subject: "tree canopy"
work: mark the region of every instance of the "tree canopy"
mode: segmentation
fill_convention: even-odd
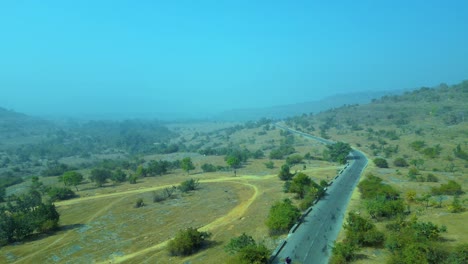
[[[342,164],[346,164],[346,159],[352,149],[350,145],[347,143],[342,142],[338,142],[330,145],[327,145],[327,149],[324,152],[324,157],[329,160],[331,161],[338,162]]]
[[[300,210],[292,204],[291,200],[285,199],[282,201],[276,202],[270,209],[268,217],[266,224],[269,229],[271,233],[283,233],[288,232],[291,227],[296,223],[300,216]]]

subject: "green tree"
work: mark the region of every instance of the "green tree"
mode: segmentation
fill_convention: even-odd
[[[137,178],[144,177],[146,177],[148,173],[148,170],[141,165],[139,165],[136,170],[136,173],[135,174]]]
[[[76,189],[77,192],[78,190],[77,186],[83,182],[84,178],[82,174],[75,171],[67,171],[61,176],[61,180],[64,184],[66,186],[74,186]]]
[[[347,143],[342,142],[338,142],[330,145],[327,145],[327,149],[324,152],[324,158],[334,162],[338,162],[341,164],[345,164],[346,162],[347,157],[352,149],[350,145]]]
[[[227,165],[233,169],[239,168],[241,164],[241,160],[237,157],[233,156],[228,156],[230,157],[227,157],[226,161]]]
[[[111,172],[110,170],[97,168],[95,170],[94,168],[91,172],[90,180],[94,182],[95,182],[96,186],[99,187],[103,187],[101,186],[108,181],[106,180],[110,178],[112,173]]]
[[[59,200],[65,200],[74,198],[76,195],[71,189],[64,187],[51,187],[47,192],[52,202]]]
[[[284,181],[288,181],[292,179],[293,175],[294,174],[290,173],[290,166],[288,164],[284,164],[283,166],[282,164],[280,171],[278,175],[279,178]]]
[[[206,241],[211,235],[210,233],[206,232],[201,232],[194,228],[190,228],[183,230],[179,230],[174,239],[171,240],[168,245],[168,249],[171,255],[176,256],[182,256],[189,255],[196,252],[203,246]]]
[[[312,181],[309,176],[301,172],[294,176],[292,180],[291,184],[289,187],[289,192],[294,193],[296,193],[299,199],[303,199],[307,189],[310,188]]]
[[[117,171],[112,172],[111,176],[111,180],[115,183],[121,183],[126,181],[127,180],[127,176],[125,172],[123,170],[119,169],[115,170]]]
[[[195,167],[190,157],[186,157],[181,160],[181,164],[180,165],[183,170],[189,174],[189,171],[195,169]]]
[[[266,224],[272,234],[277,234],[284,233],[288,232],[291,227],[296,223],[300,216],[300,210],[292,204],[291,200],[285,199],[282,201],[276,202],[270,209]]]

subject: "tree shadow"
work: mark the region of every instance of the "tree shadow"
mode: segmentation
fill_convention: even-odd
[[[58,230],[56,231],[69,231],[74,229],[78,229],[83,227],[86,225],[84,224],[71,224],[69,225],[64,225],[60,226]]]
[[[71,224],[73,225],[69,225],[59,226],[56,230],[52,230],[48,232],[42,233],[36,233],[29,235],[23,240],[12,243],[14,245],[19,245],[30,242],[37,241],[56,234],[61,231],[67,231],[79,228],[80,228],[86,225],[83,224]]]

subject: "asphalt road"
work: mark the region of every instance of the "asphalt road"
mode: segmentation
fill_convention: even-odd
[[[324,264],[328,262],[333,244],[338,234],[342,227],[345,212],[353,191],[357,184],[360,176],[368,161],[364,154],[356,150],[352,150],[349,157],[348,166],[336,177],[328,188],[325,196],[312,207],[312,209],[295,231],[289,234],[285,244],[274,259],[272,263],[284,263],[284,259],[288,256],[292,259],[292,264]],[[292,130],[282,126],[277,126],[279,127],[326,144],[332,143],[332,141],[327,140]]]

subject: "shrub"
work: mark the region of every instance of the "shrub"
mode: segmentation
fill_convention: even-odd
[[[466,161],[468,161],[468,153],[466,151],[462,150],[460,144],[458,144],[456,148],[452,151],[454,151],[454,155],[457,157]]]
[[[452,180],[449,180],[448,182],[449,183],[443,184],[439,187],[434,187],[431,189],[431,193],[434,195],[459,195],[464,193],[464,192],[461,187],[461,185],[456,182]]]
[[[336,242],[332,250],[332,256],[330,260],[330,264],[346,264],[351,262],[355,259],[356,255],[355,251],[359,248],[355,245],[350,242],[346,241],[342,242]]]
[[[396,158],[393,163],[395,166],[400,167],[408,167],[409,165],[405,159],[400,157],[401,158]]]
[[[413,150],[418,151],[424,147],[425,146],[425,142],[420,140],[416,141],[415,141],[410,144],[410,146]]]
[[[174,239],[169,242],[168,247],[169,253],[174,256],[181,256],[189,255],[199,250],[203,246],[206,241],[211,235],[210,233],[206,232],[201,232],[194,228],[189,228],[184,230],[179,230]]]
[[[388,168],[388,164],[386,160],[383,158],[375,158],[373,161],[376,166],[380,168]]]
[[[242,249],[248,246],[255,245],[256,245],[255,241],[252,237],[247,235],[244,232],[241,236],[234,238],[231,239],[229,243],[225,246],[225,251],[230,252],[228,253],[234,254],[238,252]]]
[[[422,152],[424,155],[432,159],[438,157],[441,151],[440,145],[439,147],[438,145],[435,147],[428,147],[423,149]]]
[[[400,199],[393,200],[391,199],[387,199],[383,196],[380,196],[375,199],[369,200],[366,201],[366,208],[370,215],[374,218],[382,217],[391,218],[403,214],[405,207],[403,201]]]
[[[131,175],[128,179],[130,184],[136,184],[137,182],[137,178],[139,177],[135,174]]]
[[[142,198],[138,198],[135,204],[135,208],[139,208],[144,206],[144,202]]]
[[[362,246],[381,246],[383,243],[385,238],[383,233],[377,230],[375,225],[369,220],[362,217],[355,213],[351,212],[348,214],[347,223],[343,226],[346,231],[346,239],[355,244]]]
[[[196,189],[197,188],[199,184],[199,180],[190,179],[181,183],[178,188],[181,192],[185,193]]]
[[[429,182],[438,182],[439,180],[434,174],[430,173],[428,175],[427,173],[426,181]]]
[[[278,175],[279,178],[284,181],[288,181],[292,179],[293,175],[294,174],[290,173],[290,166],[287,164],[285,164],[281,166],[281,169]]]
[[[298,154],[293,154],[295,155],[291,155],[286,158],[286,163],[292,165],[301,163],[303,160],[303,156],[302,156]]]
[[[448,210],[452,213],[456,213],[463,212],[465,209],[459,198],[456,196],[455,196],[452,202],[448,207]]]
[[[447,264],[448,263],[457,263],[455,264],[462,263],[468,263],[468,244],[466,243],[456,246],[455,250],[452,252],[448,258]]]
[[[263,244],[258,244],[253,245],[249,245],[243,248],[239,251],[237,255],[238,255],[239,264],[268,264],[271,253]]]
[[[53,187],[49,189],[47,193],[50,197],[51,201],[64,200],[70,199],[75,197],[76,195],[70,188],[62,187]]]
[[[269,161],[264,163],[265,167],[269,169],[273,169],[274,167],[274,162],[273,161]]]
[[[292,204],[291,200],[285,199],[280,202],[276,202],[270,209],[266,224],[272,234],[277,234],[284,233],[288,232],[291,227],[296,223],[300,216],[300,210]]]
[[[202,165],[201,168],[203,171],[204,172],[215,172],[217,171],[217,167],[215,165],[206,163]]]

